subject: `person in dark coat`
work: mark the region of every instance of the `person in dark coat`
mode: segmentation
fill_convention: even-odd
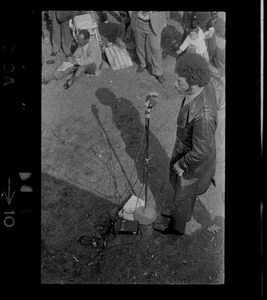
[[[47,46],[50,42],[49,31],[47,29],[47,22],[48,16],[47,11],[42,11],[42,37],[44,40],[44,42]]]
[[[73,41],[73,37],[69,25],[69,21],[72,17],[72,20],[77,14],[78,16],[79,11],[49,11],[48,14],[52,22],[52,51],[51,56],[55,56],[62,48],[62,50],[66,57],[70,57],[72,55],[71,50],[71,46]]]
[[[210,31],[212,28],[214,32],[214,27],[217,20],[217,12],[195,12],[189,11],[191,12],[184,12],[183,17],[183,27],[184,31],[181,42],[182,44],[188,33],[188,28],[191,27],[197,26],[201,28],[204,32],[206,31]],[[220,64],[217,57],[217,53],[216,38],[214,33],[211,38],[206,40],[206,43],[210,60],[214,67],[219,68]]]
[[[135,46],[134,33],[131,27],[131,20],[130,15],[128,11],[120,11],[121,23],[121,25],[119,26],[116,42],[118,45],[123,47],[129,50],[131,50],[135,49]]]
[[[188,35],[189,33],[188,29],[191,27],[192,27],[193,14],[195,12],[189,11],[187,11],[183,13],[182,20],[182,24],[183,34],[181,40],[181,44],[182,44]]]
[[[215,186],[214,178],[216,162],[216,152],[215,133],[217,125],[217,105],[214,87],[210,85],[210,70],[205,58],[195,53],[185,53],[177,62],[175,70],[177,80],[175,86],[179,92],[185,96],[182,102],[178,116],[177,123],[177,136],[170,162],[169,176],[171,184],[174,190],[174,207],[168,208],[162,211],[162,215],[170,218],[170,223],[158,223],[154,224],[153,228],[162,233],[170,233],[180,235],[184,233],[186,224],[191,219],[194,206],[197,196],[206,192],[209,188],[212,182]]]

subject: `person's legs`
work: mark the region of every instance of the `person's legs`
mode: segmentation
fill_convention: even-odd
[[[169,226],[171,227],[171,229],[175,230],[181,233],[182,234],[184,234],[185,230],[186,222],[190,221],[190,220],[192,216],[193,209],[195,202],[197,196],[195,194],[194,196],[187,198],[180,198],[176,199],[174,210],[170,218],[171,218]]]
[[[66,76],[66,75],[74,73],[77,69],[77,67],[75,66],[73,66],[69,68],[64,71],[61,71],[55,70],[52,74],[48,75],[42,80],[43,84],[47,84],[51,81],[55,79],[58,80]]]
[[[191,203],[187,218],[187,222],[189,222],[191,220],[193,212],[193,210],[197,197],[197,195],[195,195],[191,197]]]
[[[110,22],[108,20],[107,11],[102,11],[102,15],[101,16],[102,22],[106,23]]]
[[[216,38],[214,33],[213,36],[211,38],[205,39],[206,44],[209,56],[212,57],[214,54],[216,47]]]
[[[147,67],[146,56],[146,48],[145,50],[146,44],[146,34],[144,30],[144,25],[142,20],[138,19],[137,22],[135,33],[135,40],[136,48],[136,52],[140,61],[140,65],[142,68],[146,68]]]
[[[152,74],[156,76],[160,76],[163,75],[162,55],[161,48],[161,44],[160,46],[161,40],[161,35],[155,35],[151,30],[149,34],[148,35],[148,42],[150,46],[151,54]]]
[[[47,31],[47,23],[45,22],[47,22],[46,18],[47,20],[46,12],[44,11],[42,11],[42,36],[44,40],[45,45],[46,44],[49,44],[50,42],[48,29]]]
[[[78,67],[73,77],[67,80],[65,84],[64,83],[64,88],[67,89],[74,84],[75,81],[84,73],[90,74],[94,74],[96,70],[96,66],[95,63],[92,63],[92,64],[84,66],[78,66]]]
[[[216,37],[214,33],[213,36],[210,38],[205,40],[206,42],[209,58],[212,64],[217,68],[221,65],[220,64],[217,58],[217,54]]]
[[[96,65],[97,64],[93,63],[89,65],[88,65],[85,71],[85,73],[91,75],[95,75],[96,71],[97,67],[96,69]]]
[[[78,67],[74,75],[74,76],[78,78],[79,77],[84,73],[89,74],[94,74],[96,70],[96,66],[95,63],[93,63],[91,64],[82,66],[78,66]]]
[[[58,22],[56,17],[56,13],[54,12],[50,13],[52,14],[52,55],[54,55],[60,51],[61,45],[61,26]]]
[[[71,31],[69,27],[69,21],[66,21],[61,24],[62,42],[62,46],[64,54],[67,56],[71,55],[71,49],[72,39]]]
[[[188,31],[186,27],[183,32],[182,38],[181,39],[179,47],[182,43],[183,43],[186,38],[188,34]]]
[[[73,74],[77,69],[77,66],[73,66],[69,68],[64,71],[57,71],[57,69],[54,73],[55,78],[58,80],[64,77],[69,74]]]

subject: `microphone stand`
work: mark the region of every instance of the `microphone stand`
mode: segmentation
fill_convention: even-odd
[[[148,172],[148,168],[149,160],[148,156],[149,142],[149,120],[152,107],[150,101],[145,111],[145,125],[146,143],[146,149],[145,166],[145,209],[147,206],[147,188]]]
[[[154,96],[148,95],[146,100],[145,103],[146,107],[145,114],[145,125],[146,143],[146,147],[145,168],[145,179],[144,177],[145,185],[145,205],[137,208],[136,209],[134,213],[134,219],[138,221],[142,225],[149,225],[153,223],[156,220],[157,216],[156,210],[152,207],[147,206],[147,190],[148,170],[149,160],[148,156],[149,144],[149,124],[150,114],[153,106],[149,100],[149,98]]]

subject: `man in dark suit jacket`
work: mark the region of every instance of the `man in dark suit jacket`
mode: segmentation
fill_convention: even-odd
[[[167,26],[166,17],[165,12],[149,11],[133,11],[131,17],[131,25],[135,35],[136,50],[140,63],[137,70],[138,73],[142,73],[147,67],[147,61],[146,46],[146,42],[150,48],[151,56],[152,73],[157,79],[161,84],[165,83],[165,79],[163,75],[162,55],[161,48],[161,33],[163,28]]]

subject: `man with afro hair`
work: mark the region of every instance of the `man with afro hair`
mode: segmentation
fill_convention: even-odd
[[[175,69],[176,79],[175,87],[180,95],[184,96],[179,112],[177,122],[177,136],[170,162],[169,176],[171,184],[174,190],[173,207],[167,207],[160,213],[164,216],[169,218],[169,223],[154,223],[153,229],[165,234],[183,235],[185,231],[186,222],[190,221],[197,196],[205,193],[209,188],[212,182],[215,187],[214,177],[216,164],[216,152],[215,133],[217,125],[217,106],[214,88],[210,85],[210,70],[207,62],[201,55],[194,53],[186,53],[178,59]]]

